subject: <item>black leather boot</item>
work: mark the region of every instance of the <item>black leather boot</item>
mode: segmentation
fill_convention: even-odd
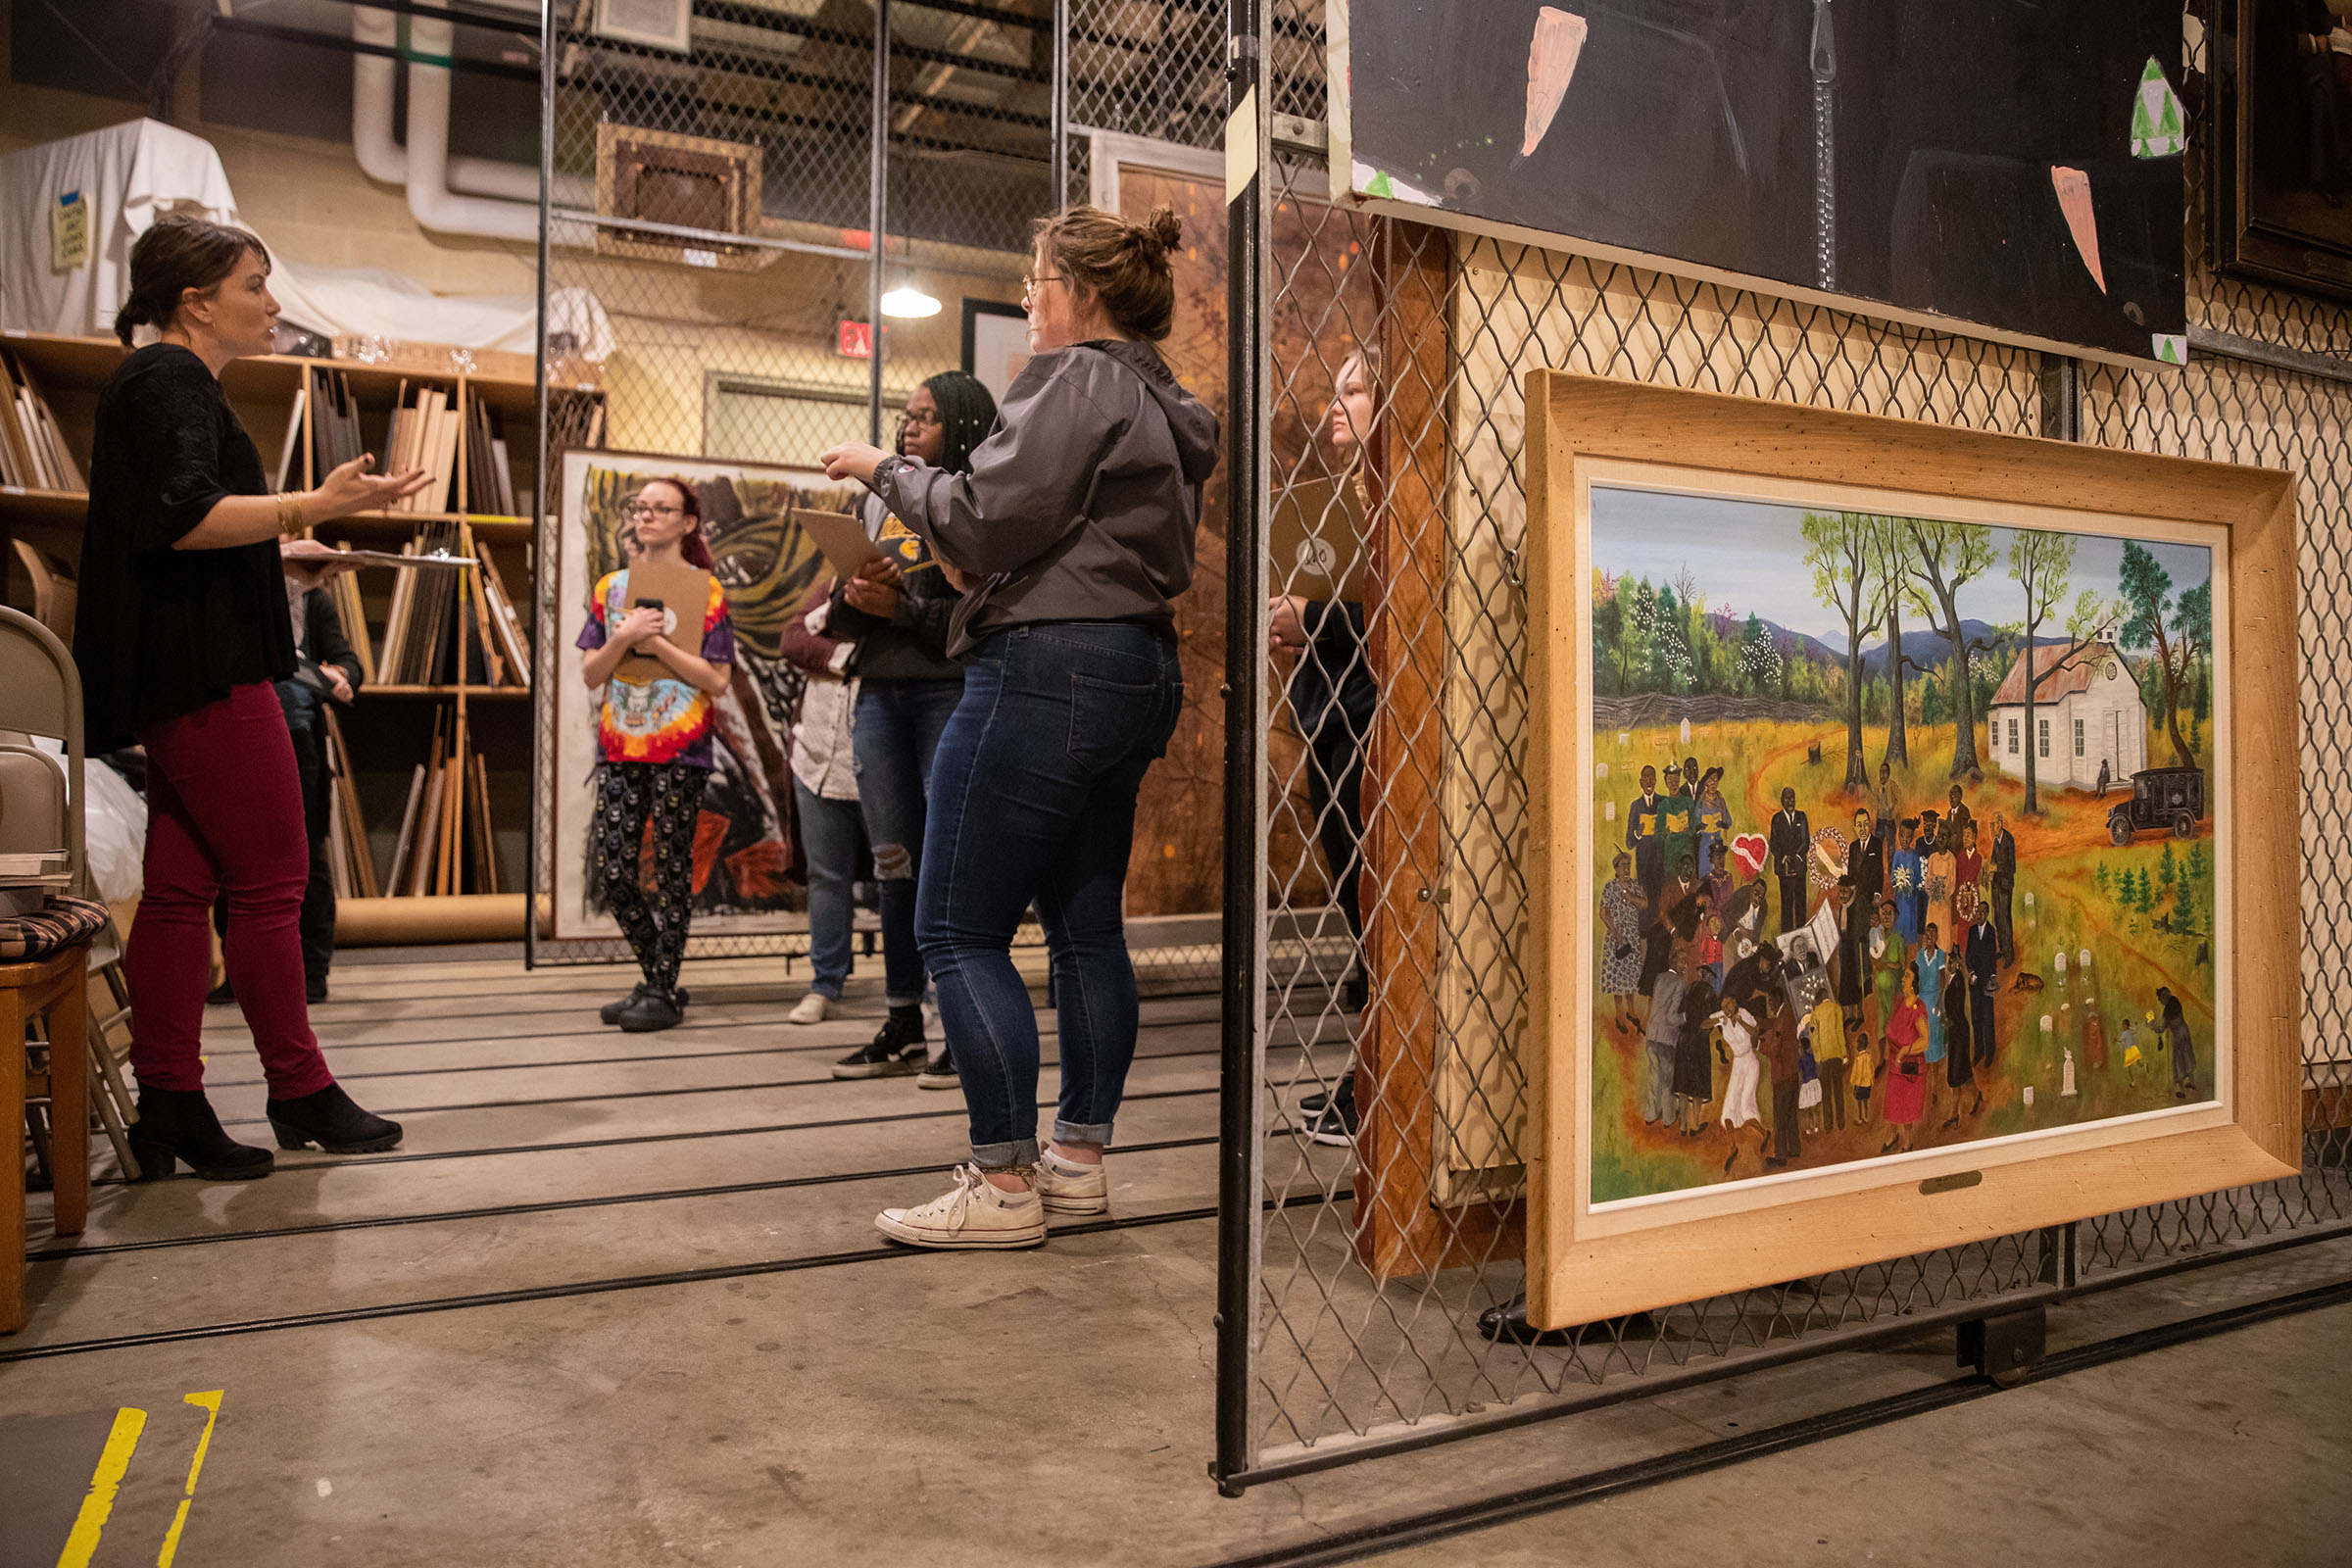
[[[387,1151],[399,1145],[404,1132],[400,1124],[366,1111],[336,1083],[297,1100],[268,1100],[265,1111],[281,1149],[293,1151],[314,1143],[328,1153],[356,1153]]]
[[[273,1167],[273,1155],[266,1149],[238,1144],[227,1136],[203,1091],[171,1091],[142,1086],[138,1098],[138,1115],[126,1132],[144,1182],[172,1176],[177,1162],[184,1162],[204,1180],[249,1180],[269,1175]]]
[[[619,1024],[626,1010],[649,991],[649,986],[641,980],[629,995],[601,1006],[599,1015],[602,1022],[608,1025]],[[689,993],[685,987],[677,986],[669,993],[678,1008],[682,1009],[688,1004]]]

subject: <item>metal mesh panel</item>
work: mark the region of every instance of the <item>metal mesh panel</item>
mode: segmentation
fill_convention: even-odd
[[[1851,1342],[1856,1334],[2207,1255],[2329,1233],[2352,1222],[2345,1108],[2352,1092],[2352,993],[2335,910],[2352,888],[2345,769],[2346,499],[2352,480],[2352,384],[2201,352],[2184,372],[2070,368],[2031,352],[1330,207],[1321,169],[1277,168],[1270,237],[1267,591],[1301,597],[1298,642],[1265,672],[1267,879],[1260,1094],[1258,1296],[1247,1422],[1252,1466],[1280,1466],[1590,1400],[1609,1389]],[[1523,1289],[1520,1197],[1527,1111],[1525,605],[1521,589],[1523,374],[1537,366],[2027,435],[2070,429],[2103,444],[2293,467],[2304,478],[2304,816],[2308,1174],[2290,1180],[1907,1258],[1576,1331],[1570,1342],[1533,1346],[1483,1335],[1480,1317]],[[2207,350],[2218,333],[2330,356],[2352,348],[2346,312],[2197,273],[2191,315]],[[1330,408],[1345,362],[1369,348],[1372,437],[1360,459],[1333,440]],[[1352,560],[1366,566],[1359,630],[1322,635],[1346,605],[1329,583]],[[1280,109],[1307,101],[1278,44],[1270,88]],[[1346,1090],[1356,1102],[1353,1123],[1313,1105]],[[1343,699],[1352,672],[1371,676],[1353,713]],[[1361,911],[1343,910],[1334,888],[1353,882]]]
[[[1224,114],[1225,8],[1199,0],[1070,0],[1068,119],[1073,126],[1133,134],[1194,147],[1217,147]],[[1086,187],[1072,186],[1073,200]]]
[[[838,324],[869,317],[875,98],[873,9],[784,0],[698,0],[686,55],[600,37],[589,7],[556,7],[547,56],[551,237],[546,289],[593,294],[612,332],[599,394],[550,392],[542,507],[560,518],[561,452],[570,447],[807,466],[828,446],[868,435],[870,365],[838,352]],[[956,293],[1004,303],[1016,299],[1031,219],[1050,202],[1051,4],[898,1],[890,7],[883,287],[915,281],[947,303],[940,317],[881,323],[883,427],[922,378],[961,366]],[[577,607],[557,605],[556,523],[542,531],[537,623],[540,668],[559,672],[574,657],[560,633]],[[806,952],[806,934],[694,937],[689,957]],[[747,645],[743,657],[761,670],[772,725],[789,724],[798,679],[776,659]],[[535,885],[552,891],[557,854],[552,790],[536,802]],[[597,961],[627,956],[614,939],[531,945],[534,961]],[[540,774],[562,790],[579,783],[554,775],[554,705],[539,703]],[[581,351],[569,313],[551,309],[550,363]],[[631,155],[662,167],[630,200],[616,194]]]

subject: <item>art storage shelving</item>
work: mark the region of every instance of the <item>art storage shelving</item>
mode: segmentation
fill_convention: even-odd
[[[384,464],[398,453],[445,475],[428,508],[357,514],[313,530],[327,542],[383,550],[443,548],[488,565],[460,571],[365,571],[341,580],[335,598],[369,681],[336,727],[344,776],[334,793],[344,940],[425,940],[520,934],[523,918],[532,720],[529,697],[535,521],[521,510],[539,494],[532,380],[466,369],[460,365],[446,372],[279,355],[235,361],[222,371],[223,388],[273,478],[294,489],[314,484],[331,459],[365,449]],[[86,471],[98,394],[125,353],[112,341],[7,332],[0,347],[49,411],[73,462]],[[0,484],[0,561],[15,577],[15,539],[77,576],[86,492]],[[484,442],[498,428],[514,432],[502,472],[484,461]],[[601,406],[602,390],[591,382],[566,381],[565,399]],[[450,421],[436,447],[418,403]]]

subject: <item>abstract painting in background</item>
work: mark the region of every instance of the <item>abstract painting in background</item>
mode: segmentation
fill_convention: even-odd
[[[2214,0],[2207,49],[2212,84],[2208,216],[2214,255],[2224,270],[2277,284],[2352,298],[2352,0]]]
[[[696,837],[694,905],[697,935],[752,934],[803,929],[806,889],[786,874],[791,853],[784,833],[792,788],[785,744],[802,677],[778,653],[783,619],[827,570],[815,546],[792,519],[801,511],[853,512],[857,498],[813,469],[577,450],[564,455],[564,514],[558,560],[561,677],[539,683],[555,702],[554,821],[556,885],[555,935],[560,940],[615,935],[588,850],[589,777],[596,761],[596,712],[601,696],[581,683],[571,640],[578,634],[592,589],[604,574],[626,565],[630,550],[621,505],[650,479],[678,477],[696,489],[716,575],[727,593],[739,657],[730,688],[714,705],[714,765]]]
[[[1346,91],[1352,191],[1756,279],[1884,304],[2030,339],[2143,360],[2180,361],[2185,329],[2180,6],[2167,0],[2111,0],[2089,5],[1834,5],[1828,0],[1494,0],[1474,6],[1433,6],[1418,0],[1348,0],[1331,75]]]
[[[1588,678],[1592,706],[1592,1202],[1598,1204],[2154,1113],[2214,1100],[2225,1064],[2217,1055],[2215,974],[2229,961],[2214,900],[2225,868],[2207,780],[2224,775],[2213,550],[2204,542],[2053,531],[1599,485],[1592,487]]]

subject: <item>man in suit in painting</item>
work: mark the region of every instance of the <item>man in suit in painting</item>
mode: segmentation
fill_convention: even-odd
[[[1665,876],[1665,859],[1662,836],[1664,804],[1657,792],[1655,766],[1644,765],[1640,772],[1641,793],[1629,806],[1625,843],[1634,856],[1637,880],[1644,892],[1652,920],[1658,916],[1657,901]]]
[[[1991,851],[1990,901],[2001,964],[2011,967],[2016,961],[2012,912],[2017,871],[2017,847],[2015,839],[2006,826],[2005,813],[1996,811]]]
[[[1781,793],[1781,810],[1773,817],[1768,830],[1768,853],[1777,878],[1782,932],[1796,930],[1806,919],[1806,899],[1807,861],[1811,849],[1811,832],[1807,813],[1797,808],[1794,789],[1785,787]]]
[[[1995,1053],[1994,1012],[1998,993],[1999,943],[1984,901],[1979,901],[1965,938],[1964,956],[1971,992],[1969,1000],[1973,1042],[1972,1062],[1979,1072],[1990,1067]],[[1947,1051],[1963,1050],[1963,1042],[1947,1042]]]

